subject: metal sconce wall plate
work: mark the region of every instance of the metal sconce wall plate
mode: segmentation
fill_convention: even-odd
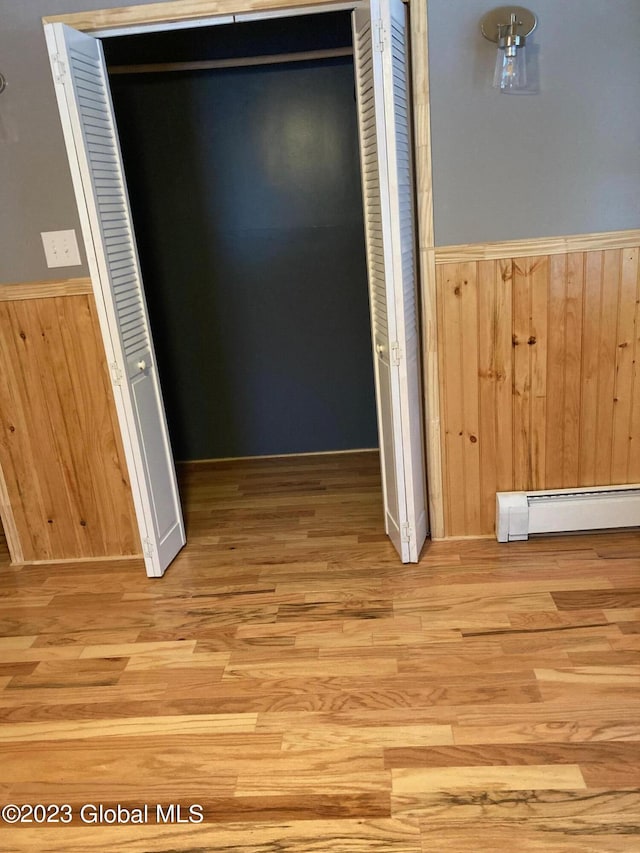
[[[481,30],[485,38],[497,43],[500,36],[509,25],[512,13],[516,15],[518,26],[517,31],[519,36],[527,38],[535,29],[537,24],[537,18],[534,13],[524,7],[518,6],[500,6],[486,13],[481,20]]]

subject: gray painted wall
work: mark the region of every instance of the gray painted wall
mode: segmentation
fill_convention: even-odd
[[[640,227],[640,111],[637,104],[640,85],[640,4],[639,0],[531,0],[540,21],[531,45],[539,50],[540,95],[507,97],[490,89],[493,46],[479,35],[478,22],[483,12],[495,4],[484,0],[429,0],[436,240],[440,244],[542,236]],[[39,231],[79,228],[40,21],[42,15],[124,5],[121,0],[0,0],[0,68],[10,83],[0,100],[3,128],[13,121],[19,140],[0,143],[0,282],[24,281],[85,274],[86,267],[48,271],[44,260]],[[497,189],[500,181],[510,188],[503,201]]]
[[[47,15],[127,5],[121,0],[0,0],[0,70],[8,81],[8,88],[0,97],[0,283],[52,279],[89,274],[85,266],[49,270],[46,265],[40,235],[41,231],[75,228],[81,244],[79,224],[52,82],[41,19]],[[152,0],[140,0],[141,4]]]
[[[436,245],[442,245],[640,228],[640,0],[533,0],[520,2],[538,15],[538,26],[527,45],[534,68],[539,70],[539,93],[530,95],[506,96],[491,88],[495,46],[481,35],[478,22],[486,11],[500,4],[485,0],[428,0]]]

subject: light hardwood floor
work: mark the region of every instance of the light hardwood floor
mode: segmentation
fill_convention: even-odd
[[[73,825],[0,825],[0,850],[69,853],[92,851],[234,851],[244,853],[397,853],[561,851],[640,851],[640,536],[638,532],[554,538],[504,545],[488,540],[430,544],[418,566],[401,566],[383,533],[378,465],[373,454],[201,465],[182,477],[190,543],[162,580],[147,580],[138,562],[13,569],[0,546],[0,798],[3,803],[69,803],[74,811]],[[80,806],[97,803],[134,809],[151,803],[147,824],[111,826],[81,823]],[[203,823],[157,824],[155,803],[182,805],[202,804]]]

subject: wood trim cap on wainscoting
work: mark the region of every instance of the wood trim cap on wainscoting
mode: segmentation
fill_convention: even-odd
[[[443,246],[435,248],[435,258],[437,264],[468,262],[532,256],[565,254],[573,252],[600,251],[611,249],[636,248],[640,243],[640,228],[620,231],[589,233],[556,237],[538,238],[510,241],[501,241]]]
[[[0,284],[0,302],[19,301],[29,299],[37,299],[92,294],[92,288],[91,279],[87,277],[78,278]]]

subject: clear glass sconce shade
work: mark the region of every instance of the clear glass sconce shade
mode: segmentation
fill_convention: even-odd
[[[497,50],[496,60],[493,83],[493,87],[504,93],[514,93],[527,89],[526,58],[524,45],[514,49],[513,55],[509,55],[510,51],[499,46]]]

